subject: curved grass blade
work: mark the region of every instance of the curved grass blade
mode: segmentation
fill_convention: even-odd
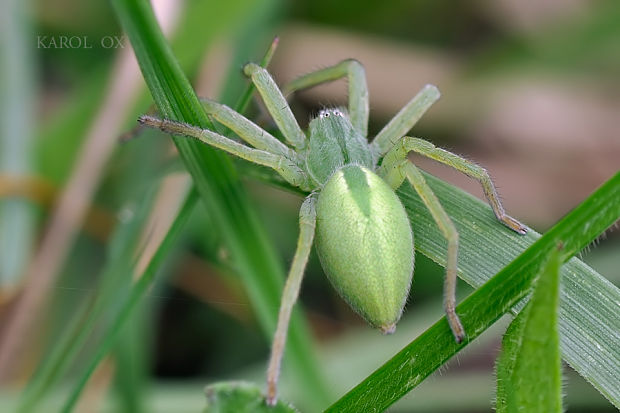
[[[172,137],[202,199],[217,226],[214,230],[220,233],[243,280],[263,330],[270,338],[275,329],[284,273],[275,252],[262,228],[238,179],[229,158],[213,149],[187,139]],[[212,127],[193,90],[167,45],[147,2],[143,0],[113,0],[113,5],[133,46],[144,77],[158,109],[163,117],[184,122],[204,128]],[[289,357],[296,370],[304,373],[299,375],[304,381],[304,386],[316,393],[317,404],[325,400],[327,392],[318,372],[317,365],[313,360],[310,334],[302,318],[296,311],[289,333]]]
[[[29,382],[26,390],[21,396],[19,411],[32,411],[36,406],[73,363],[86,341],[94,331],[106,308],[110,309],[111,303],[117,302],[117,291],[125,291],[127,286],[119,287],[118,282],[114,281],[115,273],[124,277],[129,272],[128,268],[119,269],[119,262],[124,266],[120,253],[110,255],[107,261],[107,266],[103,274],[102,279],[106,280],[98,291],[92,303],[86,306],[85,310],[77,312],[75,318],[68,324],[60,338],[48,356],[43,359],[34,375]],[[132,254],[135,249],[125,236],[113,242],[117,250]],[[243,98],[239,100],[236,110],[242,113],[249,102],[253,88],[252,84],[248,84]],[[273,55],[277,42],[273,42],[261,63],[263,67],[267,65]],[[140,227],[134,223],[131,230],[136,234],[140,233]],[[195,205],[194,198],[190,197],[187,201]],[[190,10],[196,12],[195,7]],[[186,206],[180,210],[190,208]]]
[[[620,172],[604,184],[542,237],[532,231],[526,237],[511,234],[493,219],[489,208],[480,201],[442,181],[427,175],[427,180],[456,223],[462,235],[461,240],[459,271],[461,277],[476,286],[493,273],[494,267],[506,262],[518,255],[495,276],[466,299],[457,309],[468,335],[470,342],[527,295],[533,278],[542,268],[545,258],[559,241],[565,242],[560,260],[565,261],[585,247],[610,226],[620,217]],[[615,316],[620,300],[620,291],[578,260],[573,257],[562,269],[563,288],[560,300],[560,329],[563,358],[614,404],[620,406],[620,391],[617,386],[620,376],[620,320]],[[383,411],[415,387],[468,343],[456,344],[445,319],[441,319],[352,390],[326,410],[336,412]],[[405,187],[400,192],[417,236],[419,250],[440,264],[444,264],[445,246],[431,218],[416,195]],[[571,310],[576,307],[580,308],[579,312]]]
[[[560,259],[559,249],[553,250],[543,271],[537,279],[532,297],[526,306],[512,322],[504,336],[502,344],[502,351],[497,361],[497,385],[496,408],[497,413],[529,412],[536,413],[562,413],[562,394],[561,360],[557,320],[558,316]]]
[[[561,268],[562,288],[560,297],[559,318],[560,340],[563,359],[616,406],[620,408],[620,389],[617,385],[620,380],[620,319],[617,315],[617,310],[620,305],[620,290],[580,260],[574,257]],[[540,235],[530,230],[527,236],[519,236],[498,225],[488,205],[459,189],[427,174],[431,186],[450,215],[454,219],[460,234],[459,259],[459,276],[475,288],[479,287],[539,239]],[[564,253],[581,250],[617,220],[620,214],[620,173],[617,173],[560,222],[568,225],[567,219],[574,220],[571,224],[572,232],[559,233],[558,224],[545,235],[554,236],[553,240],[547,242],[544,247],[532,250],[530,262],[539,268],[533,272],[538,272],[548,253],[559,241],[563,241],[565,246]],[[417,250],[443,266],[445,262],[445,245],[430,216],[417,196],[410,190],[401,191],[401,197],[409,213],[416,236]],[[597,227],[593,224],[594,220],[607,219],[608,224]]]

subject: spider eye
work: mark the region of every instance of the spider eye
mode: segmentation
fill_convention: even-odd
[[[325,112],[324,115],[324,117],[329,117],[330,113],[329,112]]]

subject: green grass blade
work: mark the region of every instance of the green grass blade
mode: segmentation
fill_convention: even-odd
[[[98,365],[114,345],[125,323],[131,316],[134,310],[153,282],[158,270],[162,265],[168,253],[176,241],[198,198],[196,191],[191,191],[187,197],[179,213],[172,224],[166,236],[160,245],[143,273],[122,302],[117,303],[117,312],[109,318],[110,322],[110,327],[97,348],[94,355],[90,358],[87,366],[78,379],[67,400],[62,410],[64,412],[70,412],[78,399],[86,383]],[[131,274],[132,268],[125,268],[124,274]]]
[[[251,100],[256,88],[253,83],[249,83],[249,85],[239,99],[234,107],[235,111],[239,113],[244,113]],[[267,51],[263,57],[260,63],[261,67],[267,68],[273,57],[277,48],[279,42],[279,38],[275,37],[272,42]]]
[[[476,286],[493,274],[494,267],[506,265],[498,274],[467,298],[457,309],[471,341],[526,296],[533,278],[542,269],[545,259],[558,242],[564,242],[561,260],[566,261],[602,233],[620,217],[620,172],[603,185],[542,237],[532,231],[526,236],[513,235],[493,219],[489,208],[480,201],[431,176],[427,176],[429,183],[454,220],[461,234],[461,242],[459,270],[461,277]],[[560,303],[560,331],[563,357],[583,376],[616,405],[620,405],[620,391],[617,386],[620,376],[619,321],[616,315],[620,296],[620,291],[574,257],[562,269],[563,287]],[[464,346],[455,343],[444,317],[431,327],[328,409],[337,412],[382,411],[399,399],[437,369]],[[411,219],[416,234],[417,248],[429,257],[443,265],[445,260],[445,244],[434,223],[418,197],[406,187],[399,192]],[[570,309],[580,307],[579,315]]]
[[[573,258],[562,267],[562,289],[560,297],[559,319],[560,339],[563,359],[615,405],[620,407],[620,389],[617,385],[620,380],[620,321],[616,314],[620,301],[620,290],[577,258]],[[498,225],[487,205],[464,192],[431,176],[427,176],[433,189],[454,220],[460,233],[459,260],[459,276],[474,287],[478,288],[537,240],[540,236],[532,230],[527,236],[519,236]],[[571,250],[579,251],[607,228],[594,228],[590,216],[582,211],[585,206],[590,205],[589,211],[597,210],[597,217],[609,217],[609,227],[618,218],[620,207],[620,197],[617,187],[620,178],[618,173],[594,194],[606,195],[605,202],[591,196],[569,215],[574,221],[574,232],[566,236],[555,233],[555,226],[547,235],[553,236],[555,241],[549,242],[545,247],[531,251],[531,263],[539,265],[545,261],[548,251],[561,240],[565,242],[565,252]],[[445,249],[441,236],[418,196],[407,188],[403,188],[401,198],[408,209],[414,231],[418,250],[441,265],[445,265]]]
[[[559,346],[558,325],[557,320],[558,316],[560,260],[559,250],[553,250],[550,256],[548,263],[536,281],[532,298],[511,324],[503,338],[502,351],[497,361],[497,386],[496,409],[497,413],[519,412],[562,413],[561,384],[561,358]]]
[[[271,338],[276,324],[284,273],[276,254],[258,220],[240,183],[228,157],[202,144],[184,138],[173,138],[175,143],[201,197],[216,225],[215,231],[220,234],[234,261],[239,274],[244,282],[260,323],[266,335]],[[169,49],[147,2],[142,0],[114,0],[113,5],[132,44],[148,87],[162,116],[207,128],[211,125],[187,79]],[[316,404],[324,402],[327,392],[321,379],[314,359],[310,335],[303,320],[296,311],[289,335],[289,359],[307,389],[316,393]]]

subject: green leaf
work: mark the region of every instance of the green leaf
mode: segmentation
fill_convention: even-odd
[[[620,352],[620,318],[614,316],[620,303],[620,290],[577,258],[572,258],[561,268],[562,284],[559,313],[560,342],[563,359],[616,406],[620,407]],[[427,180],[456,224],[460,234],[459,257],[459,276],[475,288],[479,287],[539,239],[540,235],[531,230],[525,237],[517,235],[499,225],[486,204],[457,188],[427,174]],[[564,254],[577,253],[600,235],[620,217],[620,175],[618,172],[545,235],[545,242],[530,250],[525,257],[521,257],[525,272],[537,274],[546,260],[549,252],[561,241],[565,244]],[[443,266],[445,265],[445,248],[442,237],[418,196],[407,187],[401,193],[401,198],[409,212],[415,234],[417,250]]]
[[[549,261],[537,280],[531,300],[510,325],[503,339],[502,352],[497,361],[497,388],[496,411],[500,413],[525,411],[547,413],[562,413],[561,386],[561,358],[559,349],[558,318],[560,254],[558,250],[554,250],[549,257]]]
[[[512,233],[495,221],[487,205],[460,190],[431,176],[426,175],[430,185],[455,222],[461,235],[459,275],[476,287],[501,268],[498,273],[459,305],[457,309],[470,340],[474,339],[527,295],[533,278],[540,272],[549,253],[561,240],[565,244],[560,259],[564,262],[590,243],[620,217],[620,172],[604,184],[542,237],[532,231],[521,237]],[[614,404],[620,406],[620,390],[617,385],[620,379],[620,349],[619,342],[620,320],[615,316],[620,298],[620,291],[580,261],[573,257],[562,269],[562,290],[560,298],[560,329],[563,358]],[[349,412],[364,411],[382,411],[409,392],[468,343],[456,344],[446,320],[442,318],[372,374],[330,407],[327,411]],[[400,195],[410,216],[416,237],[417,249],[440,264],[445,265],[445,244],[432,219],[415,193],[407,187],[402,187]]]
[[[205,390],[207,400],[205,413],[295,413],[299,411],[293,407],[279,400],[275,406],[268,406],[260,388],[254,384],[242,382],[220,382],[206,387]]]

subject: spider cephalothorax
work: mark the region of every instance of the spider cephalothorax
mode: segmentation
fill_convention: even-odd
[[[374,169],[372,153],[365,137],[357,130],[353,126],[347,114],[339,109],[323,109],[318,116],[309,122],[309,135],[306,162],[307,172],[319,188],[325,185],[329,177],[338,169],[345,165],[354,164],[368,168]]]
[[[465,332],[455,310],[455,291],[457,271],[458,234],[452,222],[416,167],[407,159],[408,152],[413,151],[454,168],[479,181],[498,219],[514,231],[524,234],[527,229],[517,221],[505,214],[489,176],[482,167],[420,139],[405,136],[423,114],[439,97],[438,89],[428,84],[369,142],[367,135],[369,104],[364,70],[359,62],[349,59],[336,65],[299,77],[284,89],[287,93],[344,77],[349,80],[349,104],[347,110],[330,108],[322,110],[310,123],[308,136],[301,130],[280,90],[264,68],[251,63],[244,67],[245,74],[250,77],[286,141],[282,142],[249,120],[225,106],[208,100],[204,102],[206,112],[234,132],[250,146],[245,145],[211,131],[178,122],[146,116],[140,118],[141,122],[173,134],[190,136],[252,162],[272,168],[291,184],[309,193],[300,210],[300,232],[298,245],[284,290],[268,373],[267,403],[274,404],[276,400],[276,386],[292,307],[297,297],[310,250],[316,235],[316,246],[323,268],[334,286],[346,301],[372,325],[387,333],[393,332],[405,304],[412,278],[414,254],[413,234],[402,204],[394,191],[407,179],[420,195],[448,242],[444,303],[447,320],[458,343],[465,338]]]

